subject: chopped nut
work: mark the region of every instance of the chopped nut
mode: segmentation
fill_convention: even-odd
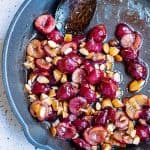
[[[89,53],[86,57],[86,59],[92,59],[94,55],[94,52]]]
[[[138,145],[140,142],[140,138],[137,136],[136,136],[133,141],[133,144]]]
[[[62,114],[63,118],[67,118],[69,114],[67,112],[63,111]]]
[[[32,84],[34,82],[37,76],[37,74],[31,73],[29,75],[29,80],[31,80]]]
[[[98,146],[92,146],[91,150],[98,150]]]
[[[87,42],[81,42],[80,47],[81,48],[85,47],[86,43]]]
[[[65,34],[64,41],[67,42],[71,42],[72,40],[72,34]]]
[[[56,65],[57,65],[58,60],[63,59],[61,57],[57,56],[53,58],[53,64]]]
[[[53,98],[54,97],[56,96],[56,90],[55,89],[51,89],[49,92],[49,97]]]
[[[50,97],[46,94],[42,93],[40,96],[40,99],[41,101],[46,99]]]
[[[105,71],[107,72],[107,76],[110,78],[113,78],[114,76],[114,72],[112,71]]]
[[[130,130],[129,134],[133,139],[136,135],[136,130],[132,129],[134,130]]]
[[[30,94],[32,93],[31,91],[32,89],[30,88],[32,87],[27,84],[26,83],[24,87],[26,91],[26,92]]]
[[[51,126],[50,129],[52,136],[56,136],[57,132],[55,127]]]
[[[100,98],[101,96],[99,92],[96,92],[96,98]]]
[[[97,61],[104,60],[106,59],[106,55],[105,55],[101,53],[95,53],[92,58],[93,61]]]
[[[107,55],[109,52],[109,44],[108,43],[104,43],[103,46],[103,50]]]
[[[119,43],[119,41],[115,39],[113,39],[109,41],[109,45],[113,47],[117,46]]]
[[[121,51],[116,47],[110,47],[109,52],[110,55],[114,57],[115,56]]]
[[[108,62],[114,62],[114,57],[110,55],[107,55],[106,58]]]
[[[115,130],[116,127],[115,126],[113,123],[111,123],[107,125],[107,131],[111,133]]]
[[[115,55],[115,61],[120,62],[124,61],[123,60],[122,56],[118,55]]]
[[[146,80],[138,80],[140,81],[135,80],[133,81],[129,84],[129,88],[130,92],[134,92],[140,90],[143,85],[145,81]]]
[[[61,106],[59,106],[57,110],[57,115],[60,116],[58,115],[63,115],[63,107]]]
[[[63,102],[63,110],[66,112],[68,112],[68,103],[67,102]]]
[[[111,150],[112,148],[113,147],[109,144],[103,144],[102,146],[102,150]]]
[[[112,102],[113,106],[116,108],[120,108],[124,107],[124,104],[120,101],[122,100],[116,99],[115,98]]]
[[[112,70],[113,66],[113,63],[109,62],[107,62],[106,65],[106,70]]]
[[[56,42],[55,42],[51,40],[48,41],[48,46],[52,48],[56,48],[57,46]]]
[[[102,102],[102,109],[105,109],[103,108],[110,106],[108,107],[113,107],[112,104],[111,99],[104,99]]]
[[[60,120],[58,119],[52,123],[53,128],[54,127],[58,126],[58,125],[60,122]]]
[[[54,77],[56,81],[60,81],[62,76],[62,72],[58,71],[60,70],[55,69],[53,72]]]
[[[105,70],[106,66],[105,64],[101,64],[99,68],[101,69],[99,70]]]
[[[98,101],[96,104],[96,109],[97,111],[101,110],[101,105]]]
[[[34,94],[30,94],[29,97],[29,101],[32,102],[36,101],[37,99],[36,95]]]
[[[74,50],[70,47],[66,49],[65,49],[63,53],[66,55],[67,55],[73,51]]]
[[[34,58],[30,56],[26,56],[27,63],[28,62],[33,62],[34,60]]]
[[[54,111],[58,111],[59,104],[58,100],[53,100],[52,105]]]
[[[34,61],[28,62],[30,61],[26,61],[24,64],[24,68],[25,67],[28,69],[34,69],[35,67]]]
[[[46,57],[45,60],[49,63],[53,62],[52,61],[52,58],[50,57]]]
[[[121,76],[117,71],[115,74],[114,72],[113,78],[116,82],[120,83],[121,81]]]
[[[85,48],[80,48],[79,51],[82,55],[87,56],[89,55],[89,53],[87,49]]]
[[[65,74],[63,74],[61,79],[61,83],[63,83],[67,82],[67,75]]]
[[[38,76],[37,81],[40,83],[45,84],[49,83],[49,79],[44,76]]]
[[[43,40],[42,42],[41,40],[41,44],[42,46],[47,45],[48,41],[47,40]]]
[[[77,132],[74,137],[71,139],[75,139],[79,137],[79,134]]]

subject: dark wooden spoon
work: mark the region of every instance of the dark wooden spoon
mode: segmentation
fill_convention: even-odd
[[[74,34],[74,35],[83,33],[84,32],[86,28],[89,24],[94,14],[96,7],[96,0],[62,0],[59,5],[56,11],[55,16],[56,21],[56,25],[58,29],[59,30],[63,33],[70,33]]]

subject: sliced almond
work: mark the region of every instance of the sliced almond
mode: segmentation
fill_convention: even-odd
[[[52,58],[50,57],[46,57],[45,60],[49,63],[53,62],[52,61]]]
[[[56,90],[55,89],[51,89],[49,92],[49,97],[53,98],[54,97],[56,96]]]
[[[87,49],[85,48],[80,48],[79,51],[82,55],[87,56],[89,55],[89,53]]]
[[[56,48],[57,46],[56,42],[55,42],[51,40],[48,41],[48,46],[52,48]]]
[[[96,102],[96,109],[97,111],[101,110],[101,104],[98,102]]]
[[[67,55],[73,51],[74,50],[70,47],[64,50],[64,54]]]
[[[26,83],[24,87],[26,92],[30,94],[32,93],[31,91],[32,89],[30,88],[32,87],[27,84]]]
[[[37,81],[42,84],[46,84],[49,83],[49,79],[44,76],[38,76]]]
[[[145,81],[143,80],[138,80],[140,81],[135,80],[133,81],[129,84],[129,88],[130,92],[134,92],[140,90],[144,84]]]

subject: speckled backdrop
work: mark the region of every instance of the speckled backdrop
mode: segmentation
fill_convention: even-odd
[[[5,94],[2,84],[1,75],[1,66],[0,68],[0,150],[33,150],[35,149],[26,139],[24,135],[21,127],[12,113],[12,112],[8,104]],[[0,0],[0,14],[1,12],[0,19],[0,62],[1,60],[2,45],[5,37],[5,35],[11,20],[18,8],[24,0]]]

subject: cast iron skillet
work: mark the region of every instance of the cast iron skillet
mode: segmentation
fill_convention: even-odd
[[[3,51],[2,66],[2,70],[3,82],[9,102],[14,113],[24,130],[25,135],[30,143],[40,148],[50,150],[70,150],[75,149],[66,142],[53,137],[49,135],[49,131],[46,128],[45,124],[37,122],[36,120],[32,118],[28,110],[28,102],[24,90],[24,84],[26,80],[25,70],[22,65],[25,59],[25,50],[26,46],[30,39],[36,36],[36,32],[33,28],[32,24],[34,19],[41,14],[48,12],[55,14],[54,13],[60,0],[26,0],[22,5],[13,19],[8,31],[5,41]],[[94,26],[95,24],[102,23],[106,25],[109,32],[108,35],[108,39],[113,36],[116,24],[120,22],[125,22],[131,25],[137,30],[142,33],[144,39],[142,48],[141,49],[141,58],[148,64],[148,68],[150,68],[150,5],[150,0],[98,0],[97,9],[94,17],[91,22],[90,27]],[[124,76],[123,82],[121,86],[124,91],[124,95],[131,95],[127,91],[125,87],[127,82],[131,79],[125,74],[123,65],[116,65],[116,69],[122,72]],[[132,149],[149,150],[150,144],[149,140],[145,143],[144,143],[137,147],[130,147],[127,149]],[[144,88],[141,92],[150,96],[150,83],[147,82]],[[147,81],[150,79],[147,77]]]

